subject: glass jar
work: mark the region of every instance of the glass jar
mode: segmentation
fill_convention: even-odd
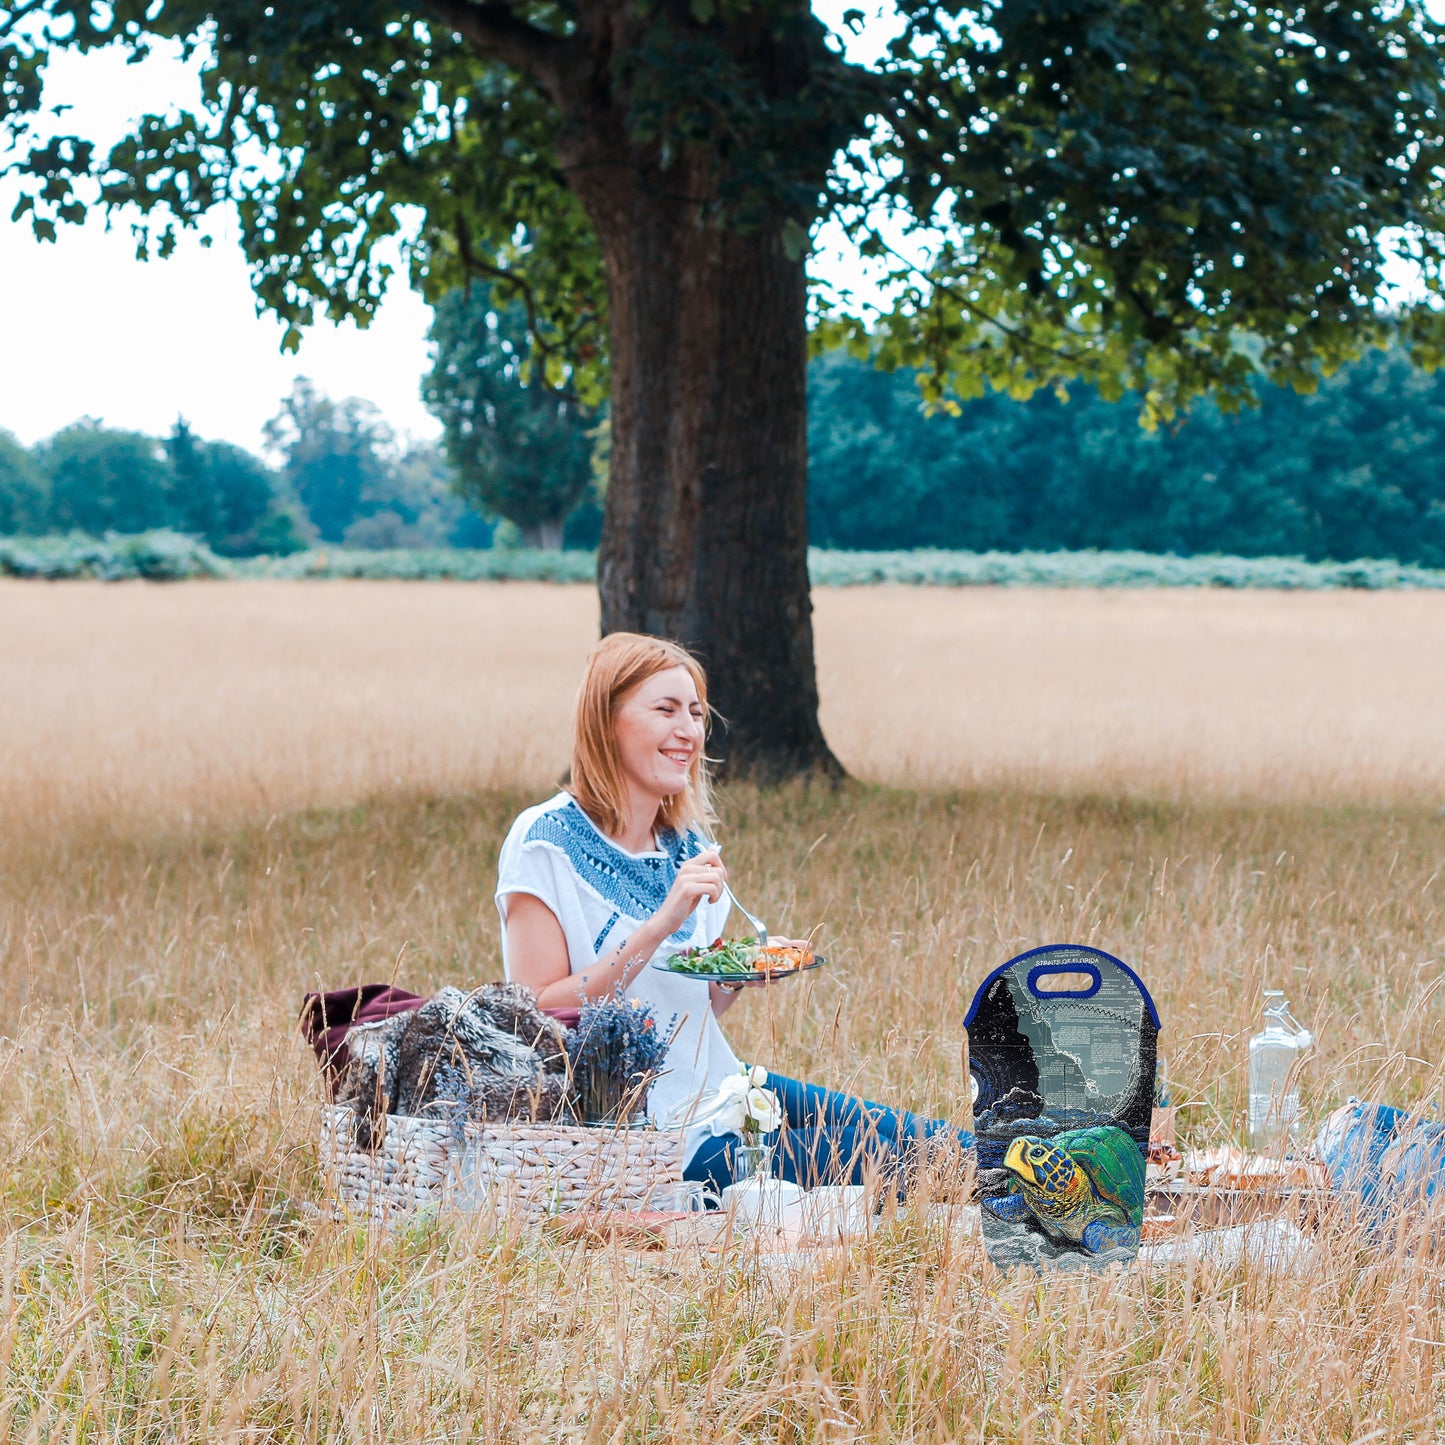
[[[732,1160],[732,1180],[735,1185],[749,1178],[766,1179],[771,1177],[774,1145],[750,1142],[745,1138],[734,1148]]]

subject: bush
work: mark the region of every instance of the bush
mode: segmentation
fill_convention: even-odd
[[[883,552],[855,552],[811,550],[809,572],[815,586],[850,586],[888,583],[943,586],[1134,587],[1207,587],[1300,590],[1330,589],[1445,588],[1445,571],[1372,560],[1314,563],[1287,557],[1244,558],[1231,556],[1180,557],[1139,552],[965,552],[930,550]]]
[[[0,538],[0,575],[51,580],[86,578],[111,581],[139,579],[169,581],[201,577],[223,577],[230,574],[229,565],[196,539],[172,531],[156,530],[128,536],[109,534],[101,540],[83,533],[37,538]]]
[[[255,558],[233,565],[233,574],[243,577],[400,580],[519,580],[564,583],[592,583],[596,576],[596,558],[594,553],[573,551],[422,549],[353,550],[342,548],[326,548],[300,552],[284,558]]]
[[[1445,572],[1384,561],[1309,563],[1297,558],[1181,557],[1134,552],[962,552],[937,550],[856,552],[810,550],[809,572],[814,586],[912,585],[917,586],[1018,586],[1092,588],[1201,587],[1292,590],[1445,588]],[[595,582],[596,553],[579,551],[318,548],[277,556],[224,559],[209,550],[202,541],[171,531],[157,530],[131,536],[108,534],[103,540],[79,533],[64,537],[0,539],[0,574],[18,577],[177,580],[197,578],[525,581],[577,584]]]

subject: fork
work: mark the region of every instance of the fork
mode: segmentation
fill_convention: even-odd
[[[737,899],[730,886],[724,882],[724,892],[734,908],[740,912],[752,927],[759,947],[766,947],[768,940],[768,931],[766,926],[759,918],[744,907]]]

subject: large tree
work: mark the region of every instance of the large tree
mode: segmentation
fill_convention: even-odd
[[[43,474],[30,453],[8,432],[0,431],[0,536],[12,534],[42,533],[48,529],[50,505],[47,485]]]
[[[309,378],[298,378],[278,413],[263,429],[268,445],[283,455],[283,475],[323,542],[341,543],[352,523],[381,510],[392,489],[390,483],[396,448],[393,434],[374,404],[354,397],[338,402],[323,394]]]
[[[435,345],[435,362],[422,387],[427,406],[442,424],[446,454],[455,469],[457,492],[475,507],[513,522],[527,546],[561,549],[566,521],[593,484],[593,435],[598,417],[569,390],[550,385],[541,368],[531,365],[528,318],[521,302],[496,298],[493,286],[479,282],[440,299],[430,336]]]
[[[153,115],[109,154],[43,124],[20,144],[28,210],[41,235],[98,203],[139,208],[142,243],[162,253],[212,205],[234,200],[260,299],[301,327],[321,304],[337,315],[369,315],[387,279],[387,237],[405,233],[415,279],[436,296],[470,274],[507,283],[526,307],[539,365],[583,392],[610,366],[612,456],[600,566],[603,626],[666,633],[697,646],[712,668],[732,763],[767,776],[832,764],[817,719],[806,561],[805,374],[808,240],[822,216],[836,214],[895,277],[889,314],[871,318],[828,296],[819,305],[887,364],[924,364],[930,397],[945,404],[992,384],[1020,393],[1083,376],[1107,392],[1139,388],[1154,419],[1207,392],[1235,403],[1260,375],[1308,387],[1320,370],[1393,332],[1434,362],[1442,320],[1429,306],[1387,315],[1379,306],[1388,236],[1414,256],[1423,288],[1440,292],[1440,47],[1416,7],[1326,0],[1009,0],[972,6],[902,0],[888,55],[868,68],[844,63],[838,38],[799,0],[87,0],[16,0],[0,28],[0,73],[12,126],[40,114],[42,69],[54,50],[177,37],[206,53],[203,111]]]
[[[58,531],[77,530],[97,534],[110,530],[132,533],[171,526],[176,521],[171,494],[172,474],[162,444],[144,434],[107,427],[88,417],[54,434],[36,449],[37,459],[47,479],[49,494],[48,528]]]

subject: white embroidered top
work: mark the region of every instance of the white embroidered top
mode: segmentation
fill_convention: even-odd
[[[511,978],[506,943],[507,895],[520,892],[538,897],[557,917],[566,939],[571,973],[582,972],[654,914],[668,895],[680,864],[711,846],[697,831],[659,833],[657,849],[632,855],[605,836],[566,791],[519,814],[501,847],[496,901],[503,923],[503,967]],[[731,907],[725,898],[716,903],[703,901],[626,988],[626,996],[651,1004],[658,1027],[674,1034],[665,1071],[653,1088],[648,1107],[657,1122],[713,1091],[740,1066],[713,1014],[707,982],[660,971],[652,964],[682,949],[712,942],[721,936]],[[685,1160],[712,1130],[705,1126],[688,1130]]]

